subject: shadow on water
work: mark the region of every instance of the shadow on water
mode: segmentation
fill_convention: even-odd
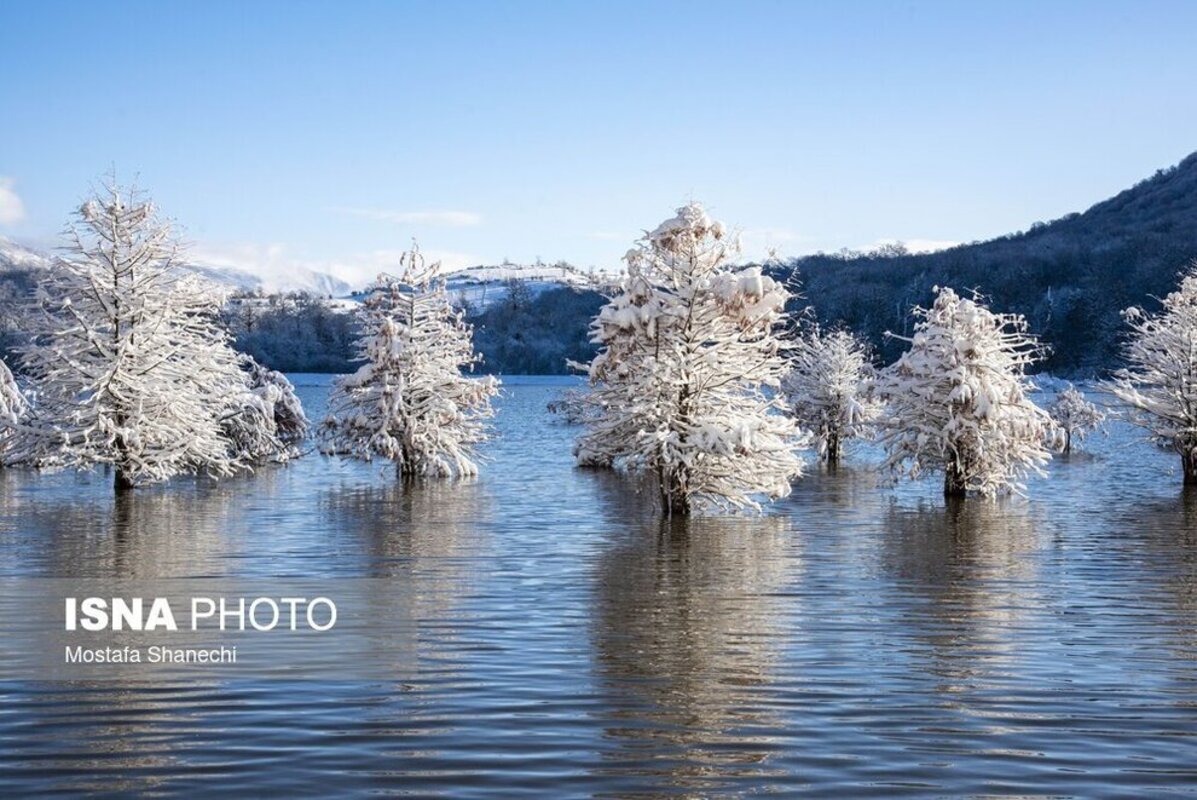
[[[467,605],[476,592],[489,549],[492,520],[488,495],[476,481],[408,481],[337,487],[325,491],[318,500],[322,527],[327,530],[336,552],[337,570],[347,576],[379,579],[364,584],[374,618],[382,620],[407,620],[415,649],[394,661],[396,681],[436,683],[441,690],[449,690],[469,658],[467,642],[478,621]],[[397,642],[379,640],[375,660],[388,659],[387,651],[398,647]]]
[[[419,569],[422,561],[459,567],[486,553],[493,517],[489,495],[477,481],[419,481],[385,480],[380,483],[338,486],[324,490],[319,496],[320,527],[326,530],[335,547],[339,567],[358,577],[391,577],[425,579],[434,584],[439,574],[423,576],[412,571]],[[445,583],[444,592],[462,589],[459,580]]]

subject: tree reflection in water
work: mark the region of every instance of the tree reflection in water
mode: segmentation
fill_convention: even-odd
[[[1158,633],[1163,646],[1170,648],[1173,656],[1197,661],[1197,486],[1177,488],[1175,495],[1137,502],[1109,511],[1107,534],[1084,554],[1084,565],[1093,570],[1101,569],[1108,576],[1103,585],[1103,596],[1093,599],[1094,605],[1118,607],[1131,628],[1127,633],[1142,642],[1148,631]],[[1118,565],[1131,560],[1140,567],[1133,571],[1119,570]]]
[[[1018,651],[1019,631],[1028,613],[1042,602],[1037,593],[1037,527],[1026,503],[1016,499],[997,502],[972,498],[912,509],[894,506],[888,510],[881,565],[902,597],[903,637],[912,637],[917,643],[908,650],[917,661],[926,660],[915,668],[940,678],[940,691],[960,691],[977,686],[998,673]]]
[[[351,576],[388,579],[369,583],[387,597],[378,597],[394,613],[401,613],[427,629],[438,629],[438,622],[454,617],[472,593],[489,541],[489,499],[478,483],[471,480],[447,481],[391,481],[378,484],[339,487],[327,490],[320,499],[321,522],[328,531],[337,550],[337,568]]]
[[[61,577],[111,577],[124,579],[220,576],[235,568],[247,525],[243,521],[247,496],[268,498],[276,486],[276,472],[267,468],[254,478],[222,481],[182,478],[167,486],[149,488],[112,497],[101,496],[107,481],[100,473],[41,475],[30,470],[0,469],[0,544],[12,555],[22,574]]]
[[[787,557],[791,530],[786,519],[768,516],[660,518],[638,512],[622,493],[628,490],[619,478],[598,473],[594,479],[605,486],[606,511],[618,521],[594,568],[592,638],[606,735],[614,744],[599,772],[650,775],[671,791],[702,791],[732,780],[758,778],[770,774],[769,755],[778,748],[774,736],[782,724],[766,699],[786,630],[778,594],[797,568],[797,558]]]
[[[224,576],[237,570],[245,525],[240,512],[253,501],[268,500],[277,489],[278,471],[264,468],[253,480],[178,479],[169,485],[114,495],[103,490],[111,482],[100,473],[43,475],[29,470],[0,470],[0,542],[23,577],[116,578],[129,581],[163,578]],[[0,704],[26,721],[21,748],[37,766],[28,777],[52,776],[56,791],[74,793],[97,791],[136,794],[152,792],[176,779],[195,752],[206,751],[214,758],[233,758],[235,744],[222,742],[223,721],[273,695],[279,685],[233,687],[223,680],[193,680],[184,684],[164,683],[135,665],[110,668],[113,677],[103,680],[46,683],[11,681],[0,684]],[[258,732],[269,742],[268,724]],[[309,702],[300,698],[297,711]]]

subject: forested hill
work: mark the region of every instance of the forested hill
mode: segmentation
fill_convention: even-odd
[[[1053,350],[1043,368],[1059,374],[1094,374],[1116,365],[1122,331],[1121,310],[1132,305],[1156,306],[1156,300],[1175,287],[1177,273],[1197,256],[1197,152],[1180,163],[1089,209],[1009,236],[929,254],[904,254],[899,247],[873,253],[820,254],[796,259],[779,270],[784,273],[797,269],[805,297],[823,322],[841,323],[870,337],[883,361],[893,361],[906,344],[884,335],[887,330],[909,333],[911,305],[929,303],[933,285],[947,285],[960,290],[976,289],[988,297],[996,310],[1025,313],[1032,328]]]

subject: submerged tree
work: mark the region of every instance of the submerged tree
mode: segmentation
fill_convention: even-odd
[[[492,376],[468,377],[462,373],[481,359],[472,349],[471,328],[451,303],[438,263],[428,264],[416,248],[402,256],[403,277],[379,276],[360,309],[361,335],[358,348],[365,363],[355,373],[337,380],[321,433],[325,451],[367,460],[379,457],[393,461],[404,476],[457,477],[477,474],[475,447],[489,437],[486,419],[494,415],[490,400],[499,392],[499,381]]]
[[[832,465],[838,462],[844,443],[851,439],[868,437],[882,410],[882,404],[870,395],[868,384],[874,374],[867,344],[853,333],[843,330],[824,331],[815,324],[797,336],[789,358],[790,370],[783,381],[782,387],[788,401],[790,412],[802,428],[812,433],[818,454]]]
[[[1074,441],[1081,442],[1088,432],[1097,429],[1105,419],[1105,414],[1094,404],[1085,399],[1084,395],[1070,384],[1058,393],[1048,411],[1060,434],[1059,446],[1062,453],[1070,453]]]
[[[629,271],[622,290],[603,307],[592,324],[592,339],[603,348],[588,368],[592,388],[587,402],[594,413],[575,448],[580,464],[615,467],[655,477],[663,506],[669,513],[685,513],[700,507],[757,508],[760,494],[774,499],[787,494],[802,465],[794,451],[805,443],[795,422],[784,415],[784,401],[765,389],[778,389],[785,369],[784,344],[776,334],[788,295],[784,288],[755,268],[733,273],[727,262],[738,251],[720,223],[711,220],[701,206],[691,203],[642,239],[626,257]]]
[[[39,285],[26,325],[31,340],[21,351],[24,367],[36,390],[37,400],[23,424],[17,425],[13,459],[51,466],[111,465],[117,490],[166,479],[180,473],[226,474],[243,465],[224,430],[230,397],[241,393],[245,381],[226,332],[217,324],[221,298],[209,286],[179,270],[180,247],[168,223],[159,219],[154,206],[134,191],[108,185],[80,207],[70,228],[69,256],[57,261]]]
[[[1032,387],[1024,370],[1038,358],[1039,348],[1021,315],[993,313],[976,299],[959,298],[950,288],[937,288],[932,308],[914,308],[916,320],[909,350],[881,374],[877,388],[890,405],[882,421],[880,437],[888,452],[887,467],[914,477],[926,471],[943,471],[945,496],[961,496],[972,490],[987,496],[1023,489],[1021,481],[1028,473],[1038,473],[1050,457],[1044,441],[1051,429],[1050,417],[1028,398]]]
[[[565,424],[572,425],[578,425],[594,418],[597,411],[591,403],[589,394],[583,389],[570,388],[563,391],[545,405],[550,414],[558,415]]]
[[[269,461],[285,461],[299,454],[299,445],[306,436],[309,424],[293,385],[283,374],[260,365],[250,357],[242,355],[241,362],[245,383],[241,391],[232,394],[227,398],[228,407],[223,417],[223,429],[231,444],[232,454],[236,460],[249,463]]]
[[[1129,367],[1117,371],[1105,388],[1128,406],[1131,422],[1149,431],[1155,443],[1175,451],[1181,456],[1185,485],[1197,485],[1197,262],[1182,275],[1179,288],[1163,298],[1161,311],[1153,315],[1136,306],[1122,312],[1132,332],[1124,352]]]

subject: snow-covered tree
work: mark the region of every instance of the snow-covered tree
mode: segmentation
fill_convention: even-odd
[[[844,442],[851,439],[869,437],[883,405],[870,394],[868,384],[874,373],[867,344],[853,333],[843,330],[824,331],[816,324],[812,324],[797,335],[789,357],[789,372],[781,384],[792,415],[802,428],[812,433],[818,453],[831,464],[838,462]]]
[[[961,496],[972,490],[987,496],[1023,489],[1021,481],[1028,473],[1038,473],[1051,456],[1044,443],[1053,425],[1048,415],[1028,398],[1033,387],[1024,372],[1038,357],[1039,348],[1022,315],[993,313],[977,299],[960,298],[950,288],[937,288],[932,308],[914,308],[916,320],[909,350],[879,375],[878,391],[889,402],[880,427],[880,437],[888,452],[887,467],[914,477],[926,471],[942,471],[945,476],[944,492],[948,496]]]
[[[492,376],[469,377],[462,373],[481,360],[472,347],[471,328],[451,303],[438,263],[428,265],[416,247],[401,258],[402,277],[380,275],[360,308],[359,352],[365,363],[354,374],[338,379],[321,432],[325,451],[367,460],[379,457],[393,461],[402,475],[438,477],[470,476],[477,473],[475,447],[488,438],[487,419],[493,415],[491,400],[499,391],[499,381]]]
[[[1070,453],[1074,440],[1078,442],[1083,440],[1087,433],[1099,427],[1107,416],[1094,404],[1088,401],[1082,393],[1070,384],[1058,393],[1048,411],[1059,432],[1059,446],[1062,453]]]
[[[163,480],[180,473],[227,474],[239,466],[223,428],[229,398],[245,385],[238,358],[217,320],[221,299],[208,285],[177,270],[180,248],[168,223],[160,220],[153,205],[134,191],[108,185],[81,206],[69,229],[68,256],[55,262],[39,286],[25,326],[31,341],[21,351],[24,368],[36,391],[36,402],[15,430],[12,459],[50,466],[112,465],[117,490]]]
[[[279,439],[284,445],[295,446],[308,435],[309,421],[296,392],[295,387],[283,373],[265,367],[246,357],[249,373],[248,382],[251,389],[268,404],[271,409]]]
[[[231,454],[239,462],[252,463],[268,461],[286,461],[299,453],[298,446],[307,434],[308,421],[293,385],[282,373],[264,367],[248,356],[241,356],[241,362],[245,383],[242,390],[229,394],[223,420],[224,432],[231,444]]]
[[[0,464],[9,462],[9,444],[14,434],[15,426],[21,423],[28,412],[29,404],[25,395],[17,383],[7,364],[0,360]]]
[[[776,393],[785,370],[784,343],[777,334],[788,295],[784,288],[755,268],[734,272],[728,262],[739,250],[721,224],[711,219],[700,205],[690,204],[642,238],[625,258],[629,270],[621,290],[601,310],[592,324],[592,338],[602,349],[588,367],[591,389],[588,401],[595,414],[575,447],[580,464],[616,467],[655,478],[663,506],[669,513],[685,513],[700,507],[758,508],[757,496],[784,497],[802,465],[794,451],[806,443],[796,423],[784,414],[784,401]]]
[[[1164,297],[1159,313],[1151,314],[1136,306],[1122,313],[1132,332],[1123,354],[1129,366],[1116,372],[1104,388],[1128,406],[1130,421],[1149,431],[1156,444],[1175,450],[1181,456],[1185,484],[1197,484],[1197,262],[1181,276],[1180,288]]]

